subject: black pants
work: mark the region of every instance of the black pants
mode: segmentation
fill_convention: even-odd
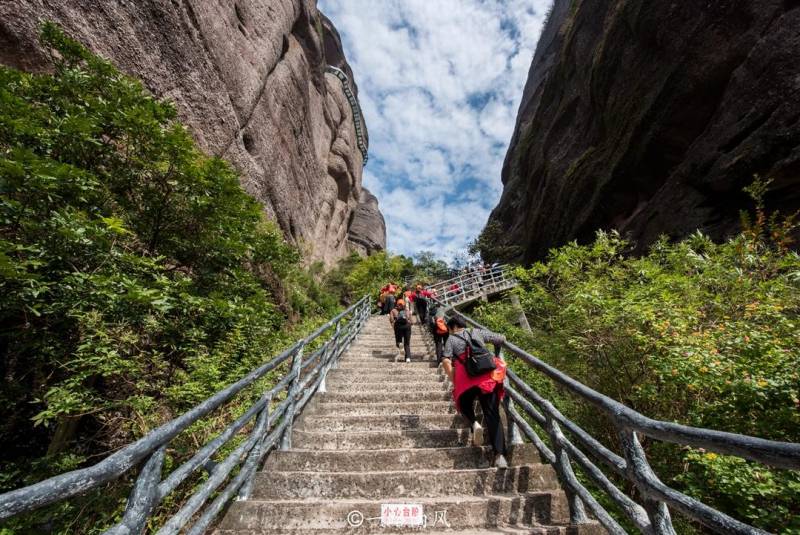
[[[443,357],[443,349],[449,335],[448,333],[442,334],[438,334],[436,331],[435,326],[432,330],[432,334],[434,339],[435,344],[435,348],[437,363],[440,363]]]
[[[426,300],[418,299],[415,302],[415,306],[418,318],[423,326],[427,322],[428,304]]]
[[[459,399],[459,406],[464,417],[466,417],[471,424],[476,421],[474,409],[474,403],[476,396],[481,404],[484,419],[484,423],[488,431],[488,435],[484,434],[484,442],[490,444],[496,454],[506,454],[505,436],[500,415],[500,407],[499,388],[499,383],[493,392],[489,393],[485,393],[476,386],[464,392]]]
[[[407,324],[404,326],[398,326],[396,323],[394,328],[396,345],[398,345],[402,342],[404,346],[405,358],[410,360],[411,356],[410,344],[411,334],[411,325]]]

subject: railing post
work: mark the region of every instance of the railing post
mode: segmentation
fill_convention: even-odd
[[[150,515],[157,504],[158,486],[161,480],[161,475],[166,446],[162,446],[152,453],[147,461],[143,466],[141,471],[128,498],[125,512],[120,523],[105,531],[103,535],[139,535],[143,533]]]
[[[564,437],[558,424],[552,417],[549,411],[545,411],[546,423],[546,430],[550,438],[553,453],[555,457],[554,467],[561,481],[568,501],[571,524],[585,524],[588,520],[583,503],[573,489],[577,486],[578,482],[570,463],[568,452],[563,448],[562,443]]]
[[[289,405],[285,417],[289,422],[282,437],[280,449],[284,451],[291,449],[291,437],[295,415],[297,402],[296,398],[300,387],[300,378],[302,359],[305,346],[305,340],[297,350],[293,358],[291,372],[293,376],[289,386]]]
[[[619,434],[622,448],[626,461],[626,469],[629,477],[636,485],[642,497],[642,504],[650,519],[653,535],[676,535],[671,520],[671,516],[667,505],[663,502],[650,499],[645,484],[649,482],[655,482],[659,481],[657,476],[652,470],[647,460],[646,455],[634,431],[629,429],[623,429]]]
[[[327,388],[326,384],[327,374],[330,369],[335,369],[338,365],[338,359],[334,358],[331,362],[327,362],[331,357],[331,355],[335,355],[338,350],[338,341],[340,329],[340,323],[338,320],[335,325],[335,331],[327,348],[320,357],[320,372],[322,376],[317,392],[320,393],[327,393]],[[359,313],[357,310],[354,314]]]
[[[268,394],[265,405],[258,417],[252,433],[257,437],[257,442],[250,452],[243,468],[252,471],[240,488],[237,494],[236,500],[239,501],[248,499],[251,493],[257,468],[256,464],[262,455],[262,451],[264,436],[268,431],[271,423],[270,418],[270,405],[272,401],[272,396]]]
[[[524,441],[517,425],[511,414],[514,410],[514,403],[510,395],[506,395],[505,404],[505,408],[507,419],[507,443],[512,446],[516,445],[520,445],[524,443]],[[511,384],[507,377],[504,381],[504,386],[507,390]]]

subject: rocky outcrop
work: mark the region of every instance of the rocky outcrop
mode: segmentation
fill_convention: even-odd
[[[738,230],[738,210],[753,207],[741,188],[752,182],[754,173],[774,179],[766,207],[786,212],[800,208],[800,4],[797,0],[774,0],[690,2],[643,2],[636,0],[557,0],[538,45],[520,107],[516,128],[503,168],[504,193],[490,220],[493,238],[517,252],[517,259],[530,262],[544,257],[549,249],[575,239],[582,242],[592,240],[596,229],[617,229],[629,235],[640,249],[664,233],[676,239],[700,229],[718,240]]]
[[[368,255],[384,249],[386,240],[386,227],[384,218],[379,209],[377,198],[366,188],[362,188],[359,206],[353,213],[351,222],[349,226],[350,230],[349,237],[351,249],[361,254]]]
[[[156,95],[174,101],[180,116],[204,151],[227,158],[241,171],[244,188],[262,202],[268,214],[276,220],[289,238],[303,248],[309,261],[320,260],[328,264],[349,253],[349,225],[361,199],[362,156],[357,146],[353,115],[339,79],[324,72],[329,63],[347,72],[354,91],[358,94],[337,33],[330,22],[316,10],[316,0],[112,0],[88,3],[81,0],[24,0],[0,3],[0,63],[34,71],[48,70],[50,64],[37,43],[38,24],[46,19],[57,22],[71,35],[130,75],[139,78]],[[386,243],[374,236],[377,249]]]

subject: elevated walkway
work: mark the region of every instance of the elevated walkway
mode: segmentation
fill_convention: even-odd
[[[496,265],[484,271],[476,270],[447,279],[427,286],[436,299],[448,306],[457,307],[479,300],[488,301],[490,297],[514,288],[518,283],[511,273],[511,267],[503,265]]]

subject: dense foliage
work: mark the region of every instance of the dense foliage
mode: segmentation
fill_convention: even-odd
[[[642,258],[629,256],[629,244],[617,234],[599,233],[595,242],[584,247],[574,243],[552,251],[547,261],[516,271],[521,283],[518,293],[534,333],[508,327],[518,315],[510,304],[484,305],[477,315],[488,324],[511,334],[514,341],[586,384],[654,418],[800,443],[800,256],[788,249],[794,224],[792,219],[767,218],[760,204],[754,221],[746,220],[745,233],[719,245],[698,233],[676,244],[661,239]],[[658,473],[677,487],[738,518],[778,533],[800,533],[800,473],[778,470],[700,450],[682,449],[647,441],[648,454]],[[612,427],[590,407],[555,389],[548,381],[518,362],[514,364],[531,384],[558,401],[560,408],[609,445],[617,445]],[[759,182],[753,190],[758,200],[764,186]]]
[[[335,294],[343,296],[345,300],[345,304],[353,301],[368,293],[377,299],[380,288],[392,280],[401,285],[407,280],[416,280],[419,272],[412,259],[401,255],[395,255],[385,252],[379,252],[367,257],[361,257],[355,253],[339,262],[336,268],[328,273],[325,280],[326,286]]]
[[[0,66],[0,369],[2,380],[0,395],[0,492],[96,460],[183,411],[244,374],[337,308],[339,299],[320,288],[317,277],[301,269],[297,251],[285,243],[280,231],[263,217],[260,205],[241,189],[236,173],[222,159],[206,157],[198,150],[170,104],[151,97],[141,86],[49,25],[43,28],[43,42],[52,53],[53,75],[33,75]],[[89,507],[77,499],[33,520],[43,523],[39,531],[77,533],[90,523],[86,515],[112,515],[125,500],[111,489]],[[172,445],[167,465],[215,431],[226,415],[217,420],[208,419]]]

